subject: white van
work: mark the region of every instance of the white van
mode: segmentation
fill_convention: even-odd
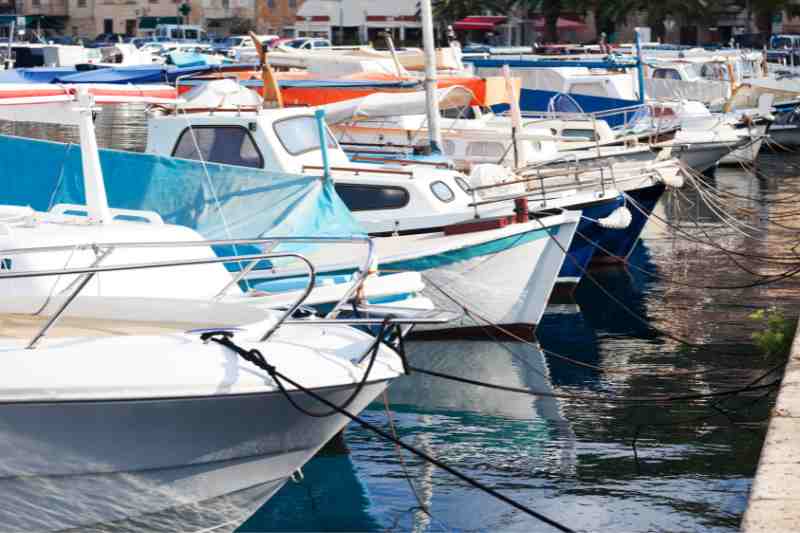
[[[156,27],[154,36],[156,40],[163,41],[204,41],[208,39],[206,31],[199,26],[195,25],[179,25],[163,24]]]

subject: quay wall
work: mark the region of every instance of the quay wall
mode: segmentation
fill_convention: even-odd
[[[768,430],[762,450],[754,482],[751,490],[747,509],[743,518],[741,530],[745,533],[760,533],[795,532],[800,530],[800,324],[793,341],[788,363],[781,384],[775,407],[772,412]]]

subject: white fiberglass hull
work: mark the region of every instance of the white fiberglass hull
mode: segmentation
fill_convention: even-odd
[[[748,135],[742,135],[742,138],[746,140],[747,144],[731,152],[720,159],[720,164],[725,165],[752,164],[756,160],[764,141],[767,126],[765,125],[755,127],[752,131],[752,138]]]
[[[436,308],[451,310],[460,314],[460,318],[443,325],[419,326],[414,330],[415,336],[428,338],[454,334],[463,337],[485,337],[484,327],[496,325],[524,338],[532,338],[535,327],[542,317],[565,256],[576,230],[580,212],[565,212],[560,222],[547,224],[543,227],[536,221],[512,225],[501,229],[451,237],[450,247],[438,254],[395,262],[383,255],[382,269],[409,269],[421,272],[427,285],[422,294],[432,300]],[[493,335],[503,335],[500,330],[489,328]],[[415,236],[395,238],[399,240]]]
[[[734,144],[726,142],[710,142],[706,143],[699,143],[680,145],[672,147],[672,156],[679,158],[683,165],[697,172],[705,172],[717,165],[723,157],[730,154],[737,149],[738,144]]]
[[[109,335],[110,328],[101,323],[96,331],[85,327],[82,337],[58,335],[59,325],[34,349],[25,349],[29,332],[24,328],[0,328],[0,509],[1,531],[18,532],[97,528],[99,524],[149,520],[214,499],[260,487],[263,502],[350,420],[337,413],[324,417],[312,417],[295,408],[271,376],[241,357],[229,347],[203,339],[200,331],[163,333],[156,335]],[[374,352],[375,339],[364,332],[342,325],[286,324],[266,341],[259,341],[270,322],[261,322],[227,329],[242,350],[258,349],[279,372],[338,405],[342,406],[363,379],[366,384],[345,408],[351,413],[359,413],[401,372],[398,354],[383,344]],[[300,406],[315,413],[331,410],[284,380],[288,394]],[[165,530],[184,531],[194,528],[173,522]],[[376,353],[368,376],[364,355]]]
[[[93,526],[141,517],[144,524],[147,516],[260,486],[261,505],[284,484],[289,477],[349,421],[340,414],[317,419],[298,413],[280,392],[228,396],[125,401],[15,403],[0,405],[3,460],[0,469],[0,520],[4,531],[49,531]],[[356,414],[386,388],[385,380],[368,384],[347,410]],[[353,390],[352,386],[319,390],[329,400],[340,405]],[[317,411],[326,409],[299,391],[291,395],[304,407]],[[186,528],[172,519],[167,526],[176,531]],[[205,524],[211,528],[221,524]]]

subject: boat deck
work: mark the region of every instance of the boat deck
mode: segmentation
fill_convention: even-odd
[[[84,337],[101,337],[125,335],[158,335],[183,332],[197,326],[192,324],[180,323],[156,323],[113,320],[106,320],[72,317],[63,317],[57,323],[47,334],[47,338]],[[17,314],[0,314],[0,339],[14,339],[31,340],[42,329],[48,317]]]

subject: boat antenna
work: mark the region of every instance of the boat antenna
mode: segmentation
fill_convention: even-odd
[[[249,35],[253,41],[261,64],[263,88],[263,92],[262,107],[275,107],[280,108],[284,107],[281,92],[277,80],[268,60],[266,48],[255,33],[251,31]]]
[[[502,72],[505,82],[506,93],[509,100],[510,109],[512,142],[514,157],[514,168],[517,169],[526,164],[521,159],[521,153],[518,136],[520,134],[522,126],[522,120],[521,111],[519,106],[518,93],[514,85],[514,81],[512,77],[509,65],[505,64],[502,68]]]
[[[317,109],[314,116],[316,121],[319,137],[323,168],[323,176],[326,180],[330,179],[330,171],[327,146],[325,115],[325,111],[322,109]]]
[[[441,135],[439,110],[436,91],[437,87],[437,72],[436,55],[433,26],[431,0],[420,0],[423,43],[425,63],[425,74],[424,85],[426,97],[429,138],[432,151],[436,153],[441,153],[442,139]]]
[[[641,43],[640,31],[637,27],[635,30],[635,43],[637,58],[636,66],[637,65],[639,88],[639,100],[640,104],[644,104],[645,100],[645,89],[644,70]]]

